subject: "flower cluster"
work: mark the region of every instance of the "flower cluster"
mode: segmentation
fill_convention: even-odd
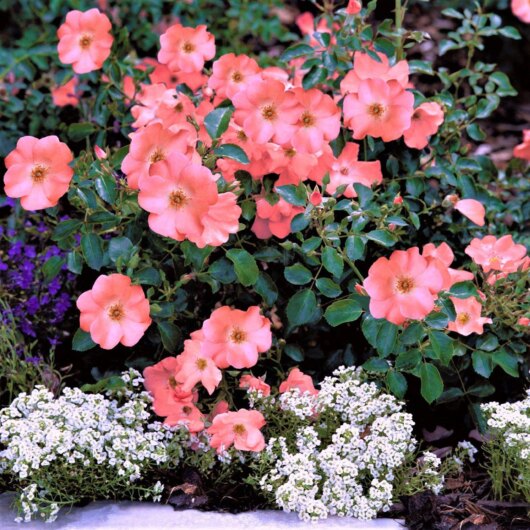
[[[270,438],[260,458],[269,471],[261,477],[260,484],[263,491],[272,496],[279,507],[286,511],[296,511],[301,519],[308,521],[323,519],[329,515],[350,516],[365,519],[375,518],[379,511],[387,511],[396,495],[395,487],[396,471],[404,471],[418,444],[412,434],[413,422],[410,414],[402,412],[402,404],[392,396],[384,393],[373,383],[364,382],[358,369],[341,367],[322,382],[320,391],[315,395],[305,392],[305,397],[312,400],[312,422],[307,422],[296,430],[294,442],[278,432],[278,436]],[[437,471],[441,461],[426,455],[421,466],[416,469],[414,480],[421,480],[426,488],[439,490],[442,478]],[[283,400],[282,406],[292,403],[291,412],[298,415],[299,398]],[[283,395],[301,393],[299,389]]]
[[[487,420],[489,438],[483,446],[487,455],[486,468],[492,480],[492,484],[495,495],[501,499],[522,499],[530,503],[530,391],[528,391],[527,396],[522,400],[511,403],[500,404],[496,402],[487,403],[481,406]]]
[[[126,491],[131,497],[158,498],[162,485],[146,486],[141,482],[147,471],[171,460],[172,465],[178,464],[179,452],[169,448],[179,438],[160,423],[148,424],[150,399],[146,392],[139,392],[140,378],[137,371],[124,372],[120,396],[85,393],[77,388],[65,388],[58,398],[41,386],[29,394],[22,393],[6,408],[0,411],[0,441],[4,447],[0,454],[0,473],[8,475],[23,487],[17,502],[22,519],[26,521],[43,512],[49,521],[55,519],[59,506],[72,504],[78,499],[113,497]],[[95,485],[92,479],[96,474],[99,478]]]

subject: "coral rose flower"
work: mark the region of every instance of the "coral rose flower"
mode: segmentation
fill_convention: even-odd
[[[166,32],[160,36],[161,49],[158,54],[158,61],[163,64],[167,65],[170,70],[174,72],[179,72],[192,73],[199,72],[203,69],[205,62],[214,58],[216,50],[214,36],[208,32],[205,25],[200,25],[195,28],[185,27],[177,23],[168,28]]]
[[[304,90],[303,88],[296,88],[292,91],[298,103],[299,115],[297,123],[297,129],[294,133],[291,139],[292,146],[297,150],[306,153],[315,153],[321,150],[324,143],[328,143],[333,140],[339,135],[341,122],[341,114],[339,109],[331,97],[317,89]]]
[[[476,298],[472,297],[462,299],[454,297],[450,297],[450,299],[453,303],[456,313],[456,318],[454,322],[449,322],[448,327],[449,331],[454,331],[462,335],[467,336],[473,333],[481,334],[484,332],[483,325],[492,323],[492,319],[490,318],[481,317],[482,305]]]
[[[379,161],[358,161],[359,145],[350,141],[345,146],[340,155],[333,164],[329,175],[330,181],[326,188],[326,192],[332,195],[336,193],[337,189],[341,186],[347,186],[342,194],[346,197],[353,198],[357,196],[353,184],[358,183],[370,188],[375,184],[380,184],[383,178],[381,169],[381,165]]]
[[[291,233],[291,223],[294,217],[305,210],[304,208],[292,205],[281,198],[272,206],[265,198],[261,197],[256,199],[256,216],[251,229],[259,239],[265,239],[269,238],[273,235],[282,239]]]
[[[418,149],[422,149],[428,145],[429,137],[437,132],[444,119],[444,113],[442,108],[437,102],[425,102],[418,106],[413,112],[410,127],[403,133],[405,144],[409,147]]]
[[[489,235],[481,239],[475,237],[466,248],[465,253],[471,257],[475,263],[481,266],[483,271],[487,273],[492,270],[508,273],[516,272],[521,267],[525,265],[526,247],[513,241],[512,235],[501,236],[498,240],[495,236]]]
[[[269,385],[264,381],[264,378],[259,377],[255,377],[249,374],[241,376],[238,388],[258,391],[265,397],[270,395],[271,389]]]
[[[362,8],[362,4],[360,0],[349,0],[349,1],[346,8],[346,13],[349,15],[354,15],[359,14]]]
[[[518,17],[521,21],[525,23],[530,24],[530,0],[511,0],[511,8],[514,15]]]
[[[236,233],[239,228],[240,207],[236,203],[235,195],[230,192],[218,195],[216,179],[208,168],[192,162],[184,155],[174,152],[169,155],[165,161],[154,164],[150,171],[150,175],[140,181],[140,190],[138,201],[141,207],[150,213],[148,221],[150,227],[155,233],[181,241],[187,238],[201,248],[207,245],[219,245],[227,241],[231,233]]]
[[[131,279],[127,276],[120,274],[112,274],[107,276],[103,275],[98,277],[91,290],[82,293],[77,300],[76,304],[80,312],[80,326],[82,330],[90,333],[92,340],[104,349],[112,349],[119,343],[125,346],[132,346],[138,343],[151,323],[149,302],[146,298],[142,288],[137,285],[131,285]]]
[[[398,82],[393,80],[386,82],[380,79],[368,79],[361,82],[357,93],[348,94],[344,100],[344,117],[345,125],[352,130],[354,139],[364,139],[367,135],[377,138],[381,138],[385,143],[397,139],[410,127],[414,100],[413,94],[405,90]]]
[[[307,392],[313,395],[318,395],[318,390],[314,386],[312,378],[308,375],[303,373],[297,368],[293,368],[289,374],[288,378],[280,384],[279,391],[280,393],[284,393],[295,388],[299,389],[302,393]]]
[[[265,419],[259,411],[242,409],[236,412],[227,412],[216,416],[213,420],[212,426],[208,428],[206,432],[212,436],[210,443],[211,447],[217,449],[217,453],[221,453],[233,445],[237,450],[258,452],[263,450],[265,446],[265,441],[263,435],[260,430],[266,423]]]
[[[463,199],[461,200],[457,200],[454,206],[454,208],[465,216],[469,219],[474,223],[480,226],[484,226],[485,222],[485,216],[486,212],[484,206],[479,201],[472,199]]]
[[[143,128],[132,134],[130,147],[128,153],[122,161],[121,169],[127,177],[128,186],[133,189],[138,189],[140,180],[149,175],[149,171],[153,164],[166,160],[169,154],[175,152],[184,154],[189,158],[188,154],[190,151],[190,143],[194,143],[196,138],[192,138],[190,130],[186,128],[170,130],[166,128],[160,123],[154,123]]]
[[[38,210],[55,206],[62,195],[66,194],[74,172],[69,165],[73,159],[73,154],[65,143],[59,141],[58,136],[48,136],[41,139],[26,135],[18,140],[16,148],[8,154],[5,160],[7,171],[4,176],[4,191],[7,196],[13,198],[20,198],[22,207],[27,210]]]
[[[202,342],[195,340],[186,340],[184,344],[184,351],[179,357],[180,365],[175,377],[178,382],[182,384],[182,390],[189,393],[195,386],[199,382],[204,386],[210,395],[211,395],[222,379],[222,374],[208,351],[202,347]]]
[[[212,74],[208,81],[208,87],[215,90],[217,98],[219,102],[227,98],[231,99],[238,91],[245,89],[251,84],[260,80],[260,68],[255,60],[245,55],[236,56],[235,54],[231,53],[224,55],[214,62],[212,68]]]
[[[209,319],[204,322],[202,327],[203,347],[205,352],[209,353],[219,368],[225,368],[229,366],[240,369],[253,367],[257,362],[259,355],[270,349],[272,342],[271,323],[269,319],[261,315],[259,306],[253,306],[244,311],[224,306],[213,311]]]
[[[255,82],[235,94],[232,99],[235,108],[234,117],[235,122],[243,128],[248,137],[258,144],[263,144],[271,140],[281,144],[288,142],[296,130],[296,124],[300,116],[297,99],[292,92],[286,92],[283,82],[272,79],[267,79]]]
[[[442,291],[450,289],[453,284],[474,279],[473,273],[466,271],[449,268],[454,260],[454,253],[447,243],[443,242],[437,248],[433,243],[429,243],[423,247],[422,256],[428,258],[438,269],[443,279]]]
[[[427,316],[434,308],[434,302],[443,285],[443,278],[437,266],[430,260],[421,256],[416,246],[405,251],[398,250],[393,252],[389,259],[381,256],[370,268],[367,277],[364,282],[364,287],[370,298],[370,313],[375,318],[383,318],[397,325],[402,325],[407,319],[420,320]]]
[[[530,129],[523,130],[523,142],[515,147],[513,151],[513,156],[519,158],[530,161]],[[530,12],[530,6],[529,9]]]
[[[95,8],[84,12],[76,10],[70,11],[66,16],[66,20],[56,32],[59,39],[58,50],[60,61],[65,64],[72,64],[73,71],[79,74],[87,73],[101,68],[104,62],[109,56],[113,41],[110,31],[112,26],[107,16]]]
[[[179,401],[174,404],[170,412],[164,420],[164,424],[171,426],[176,426],[181,425],[186,427],[190,433],[194,433],[201,432],[204,428],[204,416],[200,410],[191,402],[187,401]]]
[[[344,78],[341,83],[340,88],[343,95],[350,93],[357,93],[359,89],[361,82],[367,79],[379,79],[385,81],[397,81],[404,89],[408,87],[409,81],[409,67],[407,61],[403,60],[391,67],[387,56],[381,52],[376,52],[380,60],[379,62],[366,53],[358,51],[354,53],[354,67]]]
[[[69,105],[77,106],[79,102],[79,99],[76,94],[76,89],[79,81],[75,77],[66,83],[58,87],[53,88],[51,91],[52,98],[54,105],[61,107]]]

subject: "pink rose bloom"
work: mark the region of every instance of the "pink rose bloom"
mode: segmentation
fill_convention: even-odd
[[[518,17],[521,21],[525,23],[530,24],[530,0],[511,0],[511,8],[514,15]]]
[[[279,391],[280,393],[284,393],[295,388],[300,390],[303,393],[307,392],[315,397],[318,393],[318,391],[314,386],[312,378],[299,370],[299,368],[293,368],[290,372],[287,379],[280,384]]]
[[[261,197],[256,199],[256,216],[251,229],[259,239],[265,239],[269,238],[273,235],[282,239],[291,233],[291,223],[293,218],[304,211],[303,207],[294,206],[280,198],[273,206],[265,198]]]
[[[98,159],[99,160],[103,160],[107,158],[107,155],[106,151],[97,145],[94,146],[94,151],[95,155]]]
[[[111,274],[107,276],[102,275],[97,278],[91,290],[82,293],[77,300],[76,304],[80,312],[80,326],[82,330],[90,333],[92,340],[104,349],[112,349],[119,343],[129,347],[138,343],[151,323],[149,302],[146,298],[141,286],[131,284],[131,279],[127,276],[120,274]]]
[[[182,384],[182,390],[190,393],[197,383],[201,383],[211,395],[222,379],[222,374],[208,351],[202,347],[201,341],[191,340],[186,340],[184,344],[184,350],[180,357],[180,366],[174,378]]]
[[[491,318],[481,317],[482,305],[476,298],[472,297],[462,299],[454,297],[450,297],[450,299],[454,305],[456,313],[456,318],[454,322],[449,322],[448,327],[449,331],[454,331],[462,335],[467,336],[473,333],[481,334],[484,332],[483,328],[484,324],[491,324],[492,322]]]
[[[345,125],[352,130],[354,139],[364,139],[367,135],[377,138],[381,138],[385,143],[400,138],[410,126],[413,112],[414,97],[412,93],[407,91],[396,81],[392,80],[387,82],[380,79],[368,79],[360,82],[358,92],[346,95],[343,106]]]
[[[337,189],[341,186],[347,186],[342,194],[346,197],[353,198],[357,196],[353,184],[358,183],[370,188],[375,184],[380,184],[383,179],[380,161],[358,161],[359,145],[353,142],[348,142],[343,149],[339,157],[335,160],[329,173],[330,181],[326,188],[326,192],[332,195],[336,193]]]
[[[213,420],[212,426],[207,429],[207,433],[212,436],[210,443],[211,447],[217,449],[217,453],[221,453],[233,445],[237,450],[259,452],[263,450],[265,446],[265,441],[260,429],[267,423],[261,413],[255,410],[248,410],[242,409],[236,412],[227,412],[216,416]]]
[[[260,353],[264,353],[270,349],[272,342],[271,323],[269,319],[261,315],[259,306],[252,306],[245,311],[223,306],[213,311],[209,319],[204,322],[201,329],[204,351],[210,355],[220,369],[230,366],[238,369],[250,368],[256,364]]]
[[[112,27],[110,21],[106,15],[95,8],[84,12],[76,10],[70,11],[66,16],[66,20],[56,32],[59,39],[58,50],[60,61],[65,64],[72,64],[74,72],[81,74],[90,72],[101,68],[105,60],[109,57],[113,41],[110,31]]]
[[[422,149],[428,145],[429,137],[437,132],[444,119],[444,113],[442,108],[437,102],[425,102],[418,106],[413,112],[410,127],[404,133],[404,140],[406,145],[411,148]]]
[[[158,54],[158,61],[163,64],[166,64],[171,71],[191,73],[199,72],[203,69],[205,62],[214,58],[216,50],[214,36],[208,32],[205,25],[200,25],[195,28],[185,27],[177,23],[168,28],[164,34],[160,37],[161,48]]]
[[[186,427],[190,433],[196,433],[202,431],[204,428],[204,416],[194,403],[187,401],[179,401],[174,403],[173,407],[164,420],[164,424],[171,426],[181,425]]]
[[[296,124],[300,115],[297,99],[292,92],[286,92],[283,82],[273,79],[268,79],[254,82],[235,94],[232,99],[235,108],[234,117],[235,122],[243,128],[248,137],[258,144],[263,144],[271,140],[277,143],[282,144],[290,140],[297,128]]]
[[[167,129],[160,123],[154,123],[143,128],[132,134],[130,147],[128,153],[122,161],[121,169],[127,177],[127,183],[130,188],[134,189],[138,189],[140,180],[149,176],[149,171],[153,164],[163,161],[168,157],[169,153],[177,152],[186,155],[189,159],[190,147],[190,131],[187,129],[181,129],[174,131]]]
[[[297,150],[306,153],[315,153],[321,150],[324,143],[328,143],[333,140],[339,135],[341,123],[341,114],[339,108],[330,96],[315,88],[308,90],[301,88],[295,88],[292,92],[296,98],[298,105],[298,114],[297,129],[294,133],[291,139],[292,146]]]
[[[524,259],[526,255],[526,247],[513,241],[512,235],[501,236],[498,240],[495,236],[489,235],[481,239],[475,237],[466,248],[465,253],[471,257],[476,264],[480,265],[485,273],[487,273],[493,270],[508,273],[516,272],[522,266],[524,266]]]
[[[423,247],[422,256],[428,258],[438,269],[443,279],[442,290],[448,290],[456,283],[473,280],[474,276],[472,272],[449,268],[454,260],[454,255],[452,250],[447,243],[443,242],[437,247],[433,243],[429,243]]]
[[[346,13],[349,15],[354,15],[359,14],[362,8],[362,4],[360,0],[349,0],[348,4],[346,8]]]
[[[486,212],[484,206],[479,201],[472,199],[462,199],[457,201],[454,208],[465,216],[469,219],[474,223],[480,226],[484,226],[485,222],[485,216]]]
[[[217,415],[225,413],[229,411],[229,404],[224,400],[220,400],[222,401],[217,402],[211,412],[209,418],[210,421],[214,421],[213,420]]]
[[[308,175],[317,164],[318,160],[317,155],[312,153],[301,152],[294,148],[290,141],[282,146],[272,143],[263,144],[267,154],[261,157],[262,169],[258,172],[263,175],[270,173],[275,173],[279,174],[279,179],[274,183],[276,187],[288,184],[298,184],[308,178]]]
[[[358,92],[361,82],[368,79],[379,79],[385,81],[397,81],[403,89],[407,88],[409,83],[409,67],[406,60],[400,61],[391,67],[387,56],[380,52],[376,52],[380,59],[380,62],[374,59],[364,52],[356,51],[354,54],[354,67],[344,78],[341,83],[340,87],[342,95]]]
[[[11,198],[20,198],[22,207],[27,210],[36,210],[48,208],[55,206],[68,189],[73,176],[73,170],[69,165],[73,159],[73,154],[65,143],[59,141],[58,136],[48,136],[41,139],[26,135],[18,140],[16,148],[9,153],[5,159],[7,171],[4,175],[4,193]]]
[[[370,267],[364,286],[370,298],[370,313],[375,318],[383,318],[397,325],[401,325],[407,320],[420,320],[427,316],[434,308],[434,302],[438,293],[443,288],[443,278],[437,266],[430,260],[421,256],[416,246],[405,251],[398,250],[393,252],[389,259],[381,257]]]
[[[76,88],[78,84],[78,80],[75,77],[63,85],[53,88],[51,91],[52,98],[54,105],[61,107],[69,105],[77,106],[79,102],[79,99],[76,94]]]
[[[311,194],[309,198],[309,202],[314,206],[318,206],[322,203],[323,197],[319,189],[315,188],[313,192]]]
[[[169,413],[156,410],[156,403],[157,399],[170,395],[177,401],[194,401],[196,396],[190,391],[184,391],[181,383],[176,380],[175,376],[182,364],[182,356],[175,357],[167,357],[154,365],[146,367],[143,372],[144,381],[144,385],[147,391],[152,395],[155,400],[155,411],[159,415],[163,416]]]
[[[260,68],[255,60],[245,55],[236,56],[233,52],[222,56],[212,64],[212,74],[208,81],[208,87],[215,90],[217,98],[219,102],[227,98],[231,99],[238,92],[245,89],[253,83],[260,80]]]
[[[518,320],[517,324],[521,326],[530,326],[530,318],[526,317],[520,317]]]
[[[269,385],[265,383],[264,378],[260,377],[255,377],[249,374],[247,374],[240,377],[239,388],[250,390],[259,391],[265,397],[270,395],[271,389]]]
[[[204,166],[189,161],[187,157],[177,152],[172,152],[165,161],[154,164],[150,171],[150,175],[140,181],[139,205],[150,213],[148,221],[150,227],[155,233],[181,241],[187,238],[201,248],[211,244],[217,246],[226,242],[230,234],[238,232],[241,209],[237,205],[235,195],[231,192],[218,194],[215,176]]]
[[[513,156],[519,158],[530,161],[530,129],[523,130],[523,142],[515,147],[513,151]]]

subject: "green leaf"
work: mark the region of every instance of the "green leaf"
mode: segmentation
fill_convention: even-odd
[[[400,342],[407,345],[418,344],[422,340],[426,333],[422,325],[417,322],[413,322],[403,331],[400,337]]]
[[[306,44],[300,43],[299,44],[295,44],[287,48],[280,56],[280,60],[284,62],[289,62],[293,59],[301,57],[308,55],[313,54],[314,50],[311,46]]]
[[[521,35],[519,31],[516,28],[512,26],[506,26],[501,28],[500,27],[499,33],[504,36],[512,39],[519,40],[521,39]]]
[[[476,141],[483,141],[486,137],[486,133],[482,130],[478,124],[474,123],[473,123],[469,125],[468,125],[466,129],[467,133],[471,139],[475,140]]]
[[[161,281],[162,281],[161,276],[159,271],[152,267],[148,267],[138,271],[134,275],[134,280],[138,283],[142,285],[151,285],[156,286],[160,285]]]
[[[82,140],[97,130],[97,126],[92,123],[88,122],[82,122],[69,125],[68,130],[68,135],[71,140],[75,142]]]
[[[67,258],[67,267],[69,271],[75,274],[81,274],[83,267],[83,259],[80,253],[72,251],[68,253]]]
[[[248,156],[242,148],[234,144],[224,144],[214,149],[214,154],[219,157],[228,158],[235,160],[243,164],[248,164],[249,160]]]
[[[259,271],[255,258],[245,250],[241,249],[231,249],[226,253],[226,257],[234,264],[234,269],[238,279],[242,285],[247,287],[253,285],[258,281]]]
[[[212,111],[205,117],[204,122],[205,128],[212,139],[217,139],[227,130],[233,110],[232,107],[221,107]]]
[[[373,241],[383,246],[388,247],[393,246],[396,241],[395,237],[390,231],[386,230],[374,230],[367,233],[366,236],[368,239]]]
[[[102,393],[106,391],[112,390],[116,390],[125,387],[125,381],[119,376],[112,376],[105,378],[101,379],[93,384],[85,384],[81,386],[81,390],[85,393]]]
[[[303,352],[298,346],[290,344],[286,344],[283,351],[289,357],[296,362],[300,362],[304,360],[304,356]]]
[[[508,351],[504,348],[492,354],[492,360],[495,365],[500,367],[508,374],[514,377],[519,377],[518,363],[518,359],[515,355],[508,352]]]
[[[387,372],[385,379],[387,385],[389,389],[397,398],[401,399],[405,396],[408,386],[406,378],[400,373],[394,370],[391,370]]]
[[[165,350],[171,353],[175,353],[181,334],[180,329],[176,325],[172,323],[167,321],[159,322],[158,321],[157,325],[161,338],[163,346]]]
[[[327,70],[319,66],[313,66],[310,70],[304,77],[302,81],[302,85],[305,90],[308,90],[321,83],[327,78]]]
[[[396,362],[396,369],[403,371],[410,372],[415,370],[421,361],[422,357],[421,352],[417,349],[413,349],[401,353],[397,355]]]
[[[59,241],[77,233],[80,229],[82,225],[81,221],[73,219],[60,222],[55,228],[52,235],[52,241]]]
[[[122,258],[122,263],[127,263],[131,256],[133,249],[133,245],[131,241],[126,237],[118,237],[110,240],[109,245],[108,251],[110,259],[115,264],[120,257]]]
[[[429,337],[431,344],[432,349],[436,356],[444,365],[448,365],[453,356],[454,352],[454,341],[449,336],[444,333],[440,331],[429,331]]]
[[[420,370],[421,390],[421,394],[426,401],[430,404],[442,394],[444,386],[441,376],[437,367],[430,363],[423,363]]]
[[[324,314],[324,317],[329,324],[333,327],[349,322],[357,320],[362,313],[362,309],[356,301],[351,299],[347,299],[343,300],[340,300],[333,303],[327,308]]]
[[[497,349],[499,345],[499,342],[497,337],[491,333],[480,336],[477,339],[476,347],[487,352],[491,352]]]
[[[293,205],[298,206],[305,206],[307,202],[307,191],[304,185],[302,183],[298,186],[292,185],[286,185],[275,188],[275,191],[287,202]]]
[[[476,383],[467,389],[467,394],[482,398],[492,395],[495,391],[495,387],[491,384],[487,382],[483,382],[479,383]]]
[[[201,271],[205,264],[206,260],[213,251],[215,249],[209,245],[203,248],[196,247],[198,246],[189,241],[184,241],[179,245],[184,255],[186,264],[192,264],[193,268],[197,271]]]
[[[42,270],[44,277],[45,282],[48,282],[55,278],[60,271],[65,262],[64,258],[60,256],[53,256],[47,260],[43,265]]]
[[[304,285],[308,283],[312,280],[312,275],[311,271],[301,264],[298,263],[289,267],[286,267],[284,271],[284,275],[288,282],[294,285]]]
[[[72,349],[76,351],[87,351],[97,345],[91,338],[90,334],[80,329],[78,329],[74,335],[72,343]]]
[[[476,287],[471,281],[463,281],[465,282],[460,282],[453,285],[450,289],[448,293],[451,296],[458,298],[468,298],[472,296],[476,297],[478,294]]]
[[[286,311],[289,322],[292,326],[297,326],[305,324],[312,320],[318,307],[316,297],[313,291],[306,289],[300,291],[291,297],[287,305]]]
[[[360,236],[349,236],[346,240],[345,248],[346,254],[350,260],[355,261],[362,258],[364,253],[365,246],[364,242]]]
[[[325,296],[329,298],[335,298],[340,295],[342,291],[339,285],[330,279],[328,278],[318,278],[315,283],[318,290]]]
[[[464,396],[464,392],[459,388],[455,387],[451,387],[446,389],[437,400],[439,404],[451,402],[456,400]]]
[[[332,247],[327,246],[323,249],[322,254],[322,263],[325,269],[334,276],[338,278],[342,275],[344,267],[344,262],[342,257],[337,250]]]
[[[208,270],[212,277],[218,281],[224,284],[230,284],[236,281],[237,277],[234,270],[233,263],[227,259],[223,257],[211,264]]]
[[[445,329],[449,321],[448,316],[444,313],[440,311],[434,311],[428,315],[425,319],[425,323],[430,327],[436,329]]]
[[[472,353],[472,362],[475,372],[484,377],[489,378],[493,369],[492,357],[489,353],[485,352],[479,350]]]
[[[272,279],[267,273],[260,271],[258,279],[254,286],[254,290],[261,296],[265,304],[270,307],[275,303],[278,297],[278,291],[277,287],[275,283]]]
[[[398,331],[399,327],[385,320],[382,320],[377,334],[377,342],[376,347],[380,354],[387,356],[392,353],[393,353],[397,345]]]
[[[96,234],[93,233],[89,234],[84,234],[81,239],[81,246],[85,260],[89,267],[99,271],[103,264],[104,259],[103,246],[103,240]]]
[[[116,190],[116,182],[115,178],[111,175],[107,174],[99,175],[95,180],[95,187],[98,194],[103,200],[110,204],[114,204],[117,195]]]
[[[362,366],[365,371],[377,373],[385,373],[390,369],[388,362],[383,359],[375,357],[366,361]]]

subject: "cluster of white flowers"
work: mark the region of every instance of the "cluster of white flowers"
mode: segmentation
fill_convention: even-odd
[[[295,445],[290,445],[285,437],[270,439],[262,457],[272,467],[261,479],[260,486],[266,492],[274,496],[277,505],[286,511],[296,511],[302,520],[313,521],[325,518],[329,515],[350,516],[365,519],[375,518],[378,512],[388,510],[393,500],[395,471],[403,467],[418,445],[412,434],[413,423],[411,415],[401,412],[402,406],[394,397],[382,392],[375,384],[361,381],[359,369],[341,367],[322,382],[320,393],[302,406],[288,409],[301,410],[306,417],[319,413],[313,425],[304,426],[297,431]],[[432,488],[440,487],[442,479],[437,472],[440,462],[427,455],[423,460],[420,472],[425,474],[425,484]],[[298,405],[304,395],[298,395]]]
[[[278,398],[280,410],[285,411],[289,411],[299,418],[304,419],[308,418],[314,415],[316,411],[317,397],[308,392],[301,392],[298,388],[294,388],[281,394],[280,394]]]
[[[59,508],[55,503],[50,504],[48,492],[54,486],[42,487],[43,481],[62,480],[68,481],[70,494],[83,496],[84,487],[95,487],[91,478],[109,474],[116,483],[108,487],[125,487],[138,481],[143,477],[143,471],[149,466],[178,461],[180,455],[173,445],[168,449],[170,440],[174,438],[174,433],[158,422],[148,424],[150,399],[148,393],[130,390],[142,382],[137,371],[124,373],[123,381],[127,384],[118,391],[119,397],[126,397],[120,401],[116,395],[88,394],[77,388],[65,388],[58,398],[43,387],[38,387],[29,394],[21,393],[10,406],[0,411],[0,443],[5,447],[0,452],[0,473],[7,474],[19,482],[22,488],[19,498],[19,507],[25,521],[30,520],[33,515],[44,513],[47,520],[54,520]],[[145,498],[159,498],[164,486],[159,483],[151,488],[142,488],[138,493]],[[103,495],[106,484],[101,484]]]

